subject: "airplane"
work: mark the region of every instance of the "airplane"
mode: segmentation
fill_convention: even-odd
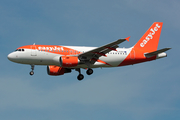
[[[163,24],[163,22],[154,22],[151,26],[140,39],[135,45],[129,48],[119,48],[119,44],[125,41],[129,41],[130,36],[124,39],[119,39],[115,41],[100,47],[90,47],[70,46],[48,45],[34,45],[36,44],[30,45],[22,46],[18,48],[13,52],[8,55],[8,59],[13,62],[23,64],[27,64],[31,65],[32,72],[31,70],[29,74],[32,75],[34,74],[34,65],[47,65],[47,74],[53,76],[64,75],[65,73],[69,73],[73,70],[80,72],[77,78],[80,82],[83,78],[84,80],[84,76],[85,75],[81,74],[81,69],[85,69],[88,76],[93,73],[93,68],[112,67],[116,67],[136,64],[149,61],[155,60],[160,58],[167,57],[167,54],[164,52],[172,48],[166,48],[157,50],[160,37],[161,31]]]

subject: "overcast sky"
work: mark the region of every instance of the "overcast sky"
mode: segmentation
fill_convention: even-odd
[[[180,79],[179,75],[180,71],[179,41],[180,29],[180,0],[87,0],[34,0],[27,1],[23,0],[0,0],[0,49],[1,60],[0,64],[1,68],[0,77],[0,119],[3,120],[111,120],[153,120],[180,120]],[[34,43],[39,44],[82,46],[101,46],[121,38],[131,37],[129,42],[123,42],[120,47],[132,47],[146,31],[150,27],[153,22],[164,22],[158,49],[169,47],[173,48],[169,51],[167,51],[168,57],[154,61],[139,64],[131,66],[112,68],[94,69],[94,74],[90,76],[86,75],[85,70],[81,70],[85,77],[84,81],[77,81],[78,72],[74,71],[70,74],[56,77],[48,76],[46,70],[46,66],[35,66],[35,73],[33,77],[29,75],[30,70],[30,65],[23,65],[10,62],[7,58],[8,54],[17,48],[24,45],[29,45]]]

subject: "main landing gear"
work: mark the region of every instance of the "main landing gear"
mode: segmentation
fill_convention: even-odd
[[[81,71],[80,68],[76,68],[78,69],[74,69],[79,72],[79,75],[77,77],[78,80],[80,81],[84,79],[84,75],[80,73],[82,72]],[[91,75],[93,72],[94,71],[90,68],[86,71],[87,75]]]
[[[93,72],[94,71],[90,68],[86,71],[87,75],[91,75]]]
[[[79,76],[78,74],[77,78],[80,82],[83,78],[84,80],[84,76],[85,75],[81,74],[81,72],[80,68],[76,68],[78,69],[74,69],[79,72]]]
[[[34,68],[34,65],[31,65],[32,72],[31,70],[29,74],[32,75],[30,76],[34,75],[34,70],[33,72]]]

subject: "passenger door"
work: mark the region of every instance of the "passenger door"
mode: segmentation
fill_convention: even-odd
[[[32,45],[31,48],[31,56],[37,56],[37,50],[35,45]]]

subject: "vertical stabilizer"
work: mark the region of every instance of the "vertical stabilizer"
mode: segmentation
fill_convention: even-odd
[[[134,49],[142,50],[146,52],[156,51],[158,47],[159,40],[161,32],[161,31],[163,24],[162,22],[154,22],[152,25],[141,38],[136,44],[135,43]]]

